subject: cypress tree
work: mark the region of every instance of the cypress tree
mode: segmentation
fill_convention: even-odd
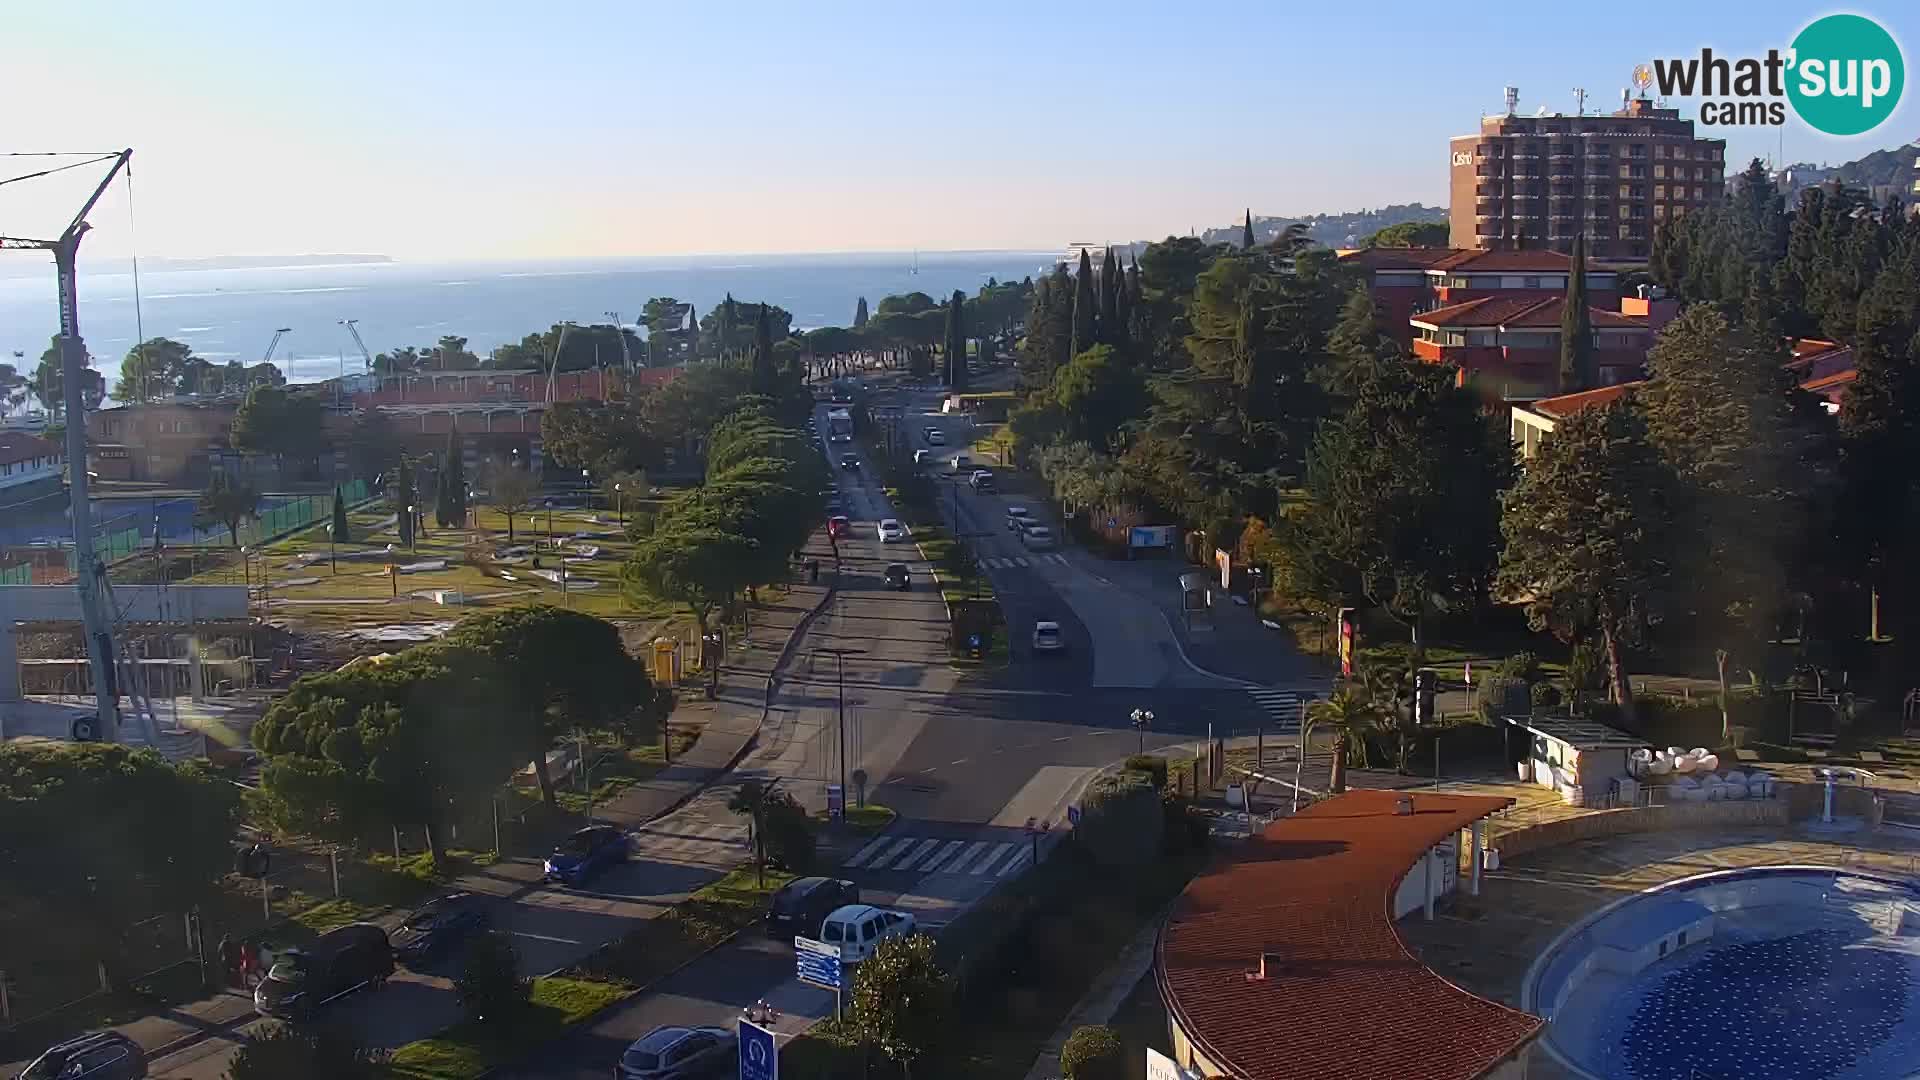
[[[736,316],[735,303],[729,292],[720,308],[717,347],[721,361],[730,360],[733,348],[733,327]]]
[[[699,322],[693,305],[689,302],[688,309],[687,325],[684,332],[685,336],[685,355],[688,362],[692,362],[698,357],[699,341]]]
[[[966,391],[968,376],[966,353],[966,337],[963,322],[964,293],[957,289],[951,296],[947,309],[945,335],[945,348],[947,365],[947,382],[955,393]]]
[[[332,535],[335,543],[345,543],[350,542],[350,528],[345,505],[341,489],[337,485],[335,493],[332,515]]]
[[[1141,307],[1142,297],[1142,289],[1140,273],[1137,256],[1130,255],[1130,263],[1127,278],[1127,284],[1130,295],[1131,305],[1136,308]]]
[[[400,545],[412,546],[415,527],[414,513],[409,509],[415,506],[415,487],[412,468],[406,457],[402,455],[398,465],[393,495],[393,507],[396,513],[397,529]]]
[[[464,524],[466,512],[466,486],[461,441],[457,430],[450,430],[437,494],[435,515],[437,523],[441,528],[454,528]]]
[[[1576,234],[1570,259],[1570,269],[1561,322],[1561,352],[1559,372],[1560,393],[1568,393],[1591,388],[1596,382],[1593,360],[1593,335],[1585,273],[1585,233]]]
[[[770,321],[766,303],[758,304],[752,355],[751,383],[755,392],[773,398],[779,398],[779,382],[773,350]]]
[[[1256,244],[1251,218],[1250,208],[1247,208],[1243,226],[1243,250],[1252,250]]]
[[[1076,356],[1097,343],[1096,316],[1097,301],[1094,290],[1093,272],[1087,251],[1083,248],[1080,254],[1080,260],[1075,282],[1072,311],[1072,325],[1069,356]]]
[[[863,295],[858,298],[852,326],[856,329],[864,328],[869,319],[868,303]]]
[[[1118,304],[1119,270],[1110,247],[1104,256],[1099,279],[1099,303],[1098,334],[1102,341],[1116,344],[1123,334],[1118,319]]]
[[[1133,305],[1130,287],[1123,272],[1119,271],[1116,259],[1115,265],[1113,294],[1114,300],[1114,311],[1106,329],[1107,339],[1122,357],[1127,357],[1129,351],[1127,347],[1130,343]]]

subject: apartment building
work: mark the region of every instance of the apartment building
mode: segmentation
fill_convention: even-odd
[[[1342,254],[1342,265],[1359,268],[1367,277],[1382,331],[1391,335],[1410,351],[1417,336],[1410,318],[1439,308],[1499,296],[1521,296],[1536,300],[1565,294],[1572,265],[1569,255],[1549,250],[1492,251],[1454,248],[1366,248]],[[1613,270],[1588,267],[1586,284],[1592,305],[1611,308],[1618,298],[1617,277]]]

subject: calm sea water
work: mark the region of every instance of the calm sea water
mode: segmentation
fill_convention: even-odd
[[[180,339],[214,362],[259,360],[278,327],[291,327],[273,357],[293,381],[313,381],[361,367],[359,352],[338,320],[354,318],[370,351],[429,345],[445,333],[465,336],[476,354],[565,320],[607,323],[610,310],[631,324],[649,297],[671,296],[707,311],[730,292],[737,300],[773,302],[792,312],[797,328],[850,324],[859,296],[874,306],[886,295],[918,290],[940,298],[958,288],[973,293],[990,277],[1015,280],[1050,268],[1053,252],[922,253],[910,254],[666,257],[511,263],[406,263],[296,266],[260,269],[141,272],[139,315],[144,336]],[[131,273],[84,273],[79,284],[81,329],[95,363],[112,384],[137,328]],[[59,324],[51,262],[43,276],[0,278],[0,360],[31,369]]]

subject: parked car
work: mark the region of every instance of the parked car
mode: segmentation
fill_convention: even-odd
[[[738,1033],[721,1027],[695,1027],[663,1026],[655,1029],[630,1045],[623,1054],[615,1070],[616,1080],[687,1080],[691,1078],[722,1075],[738,1053]]]
[[[837,538],[844,536],[850,525],[850,519],[843,515],[834,515],[828,519],[827,526],[830,537]]]
[[[977,491],[988,492],[995,490],[995,475],[988,469],[975,469],[969,480],[970,485]]]
[[[906,591],[911,589],[911,577],[909,569],[905,563],[893,562],[886,566],[884,572],[884,580],[889,587],[897,590]]]
[[[1017,533],[1034,520],[1027,507],[1019,505],[1013,505],[1006,508],[1006,527],[1008,531]]]
[[[630,848],[630,838],[614,826],[598,825],[579,830],[562,840],[547,857],[544,866],[544,880],[577,886],[602,868],[627,860]]]
[[[904,540],[906,536],[906,530],[903,524],[896,519],[884,519],[878,524],[877,531],[879,540],[883,543],[890,543]]]
[[[20,1080],[143,1080],[148,1075],[146,1055],[139,1045],[117,1031],[108,1030],[81,1035],[49,1047],[20,1074]]]
[[[1020,534],[1022,542],[1029,550],[1049,550],[1055,546],[1055,539],[1053,533],[1047,526],[1031,522],[1023,526]]]
[[[774,894],[766,918],[768,936],[789,941],[796,936],[814,937],[820,933],[822,924],[827,915],[841,907],[860,903],[860,890],[855,883],[847,880],[815,876],[799,878],[788,883]]]
[[[474,934],[491,926],[491,910],[487,899],[473,893],[458,892],[434,899],[408,915],[390,938],[396,959],[409,966],[417,966],[447,955],[450,950]]]
[[[856,455],[842,455],[839,460],[839,466],[842,470],[849,471],[857,471],[861,465]]]
[[[1035,652],[1051,652],[1063,650],[1064,646],[1060,625],[1053,621],[1036,621],[1032,636],[1032,646]]]
[[[378,988],[394,971],[393,953],[386,930],[371,923],[354,923],[325,933],[308,946],[281,951],[265,978],[254,990],[255,1007],[261,1014],[284,1019],[305,1019],[321,1006],[363,987]]]
[[[912,914],[859,904],[839,908],[827,916],[822,925],[821,940],[827,944],[840,947],[842,964],[858,963],[871,956],[882,940],[912,935],[918,926]]]

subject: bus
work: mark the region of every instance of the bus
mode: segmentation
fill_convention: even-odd
[[[852,442],[852,421],[850,409],[843,405],[836,405],[829,408],[827,414],[827,430],[830,443]]]

